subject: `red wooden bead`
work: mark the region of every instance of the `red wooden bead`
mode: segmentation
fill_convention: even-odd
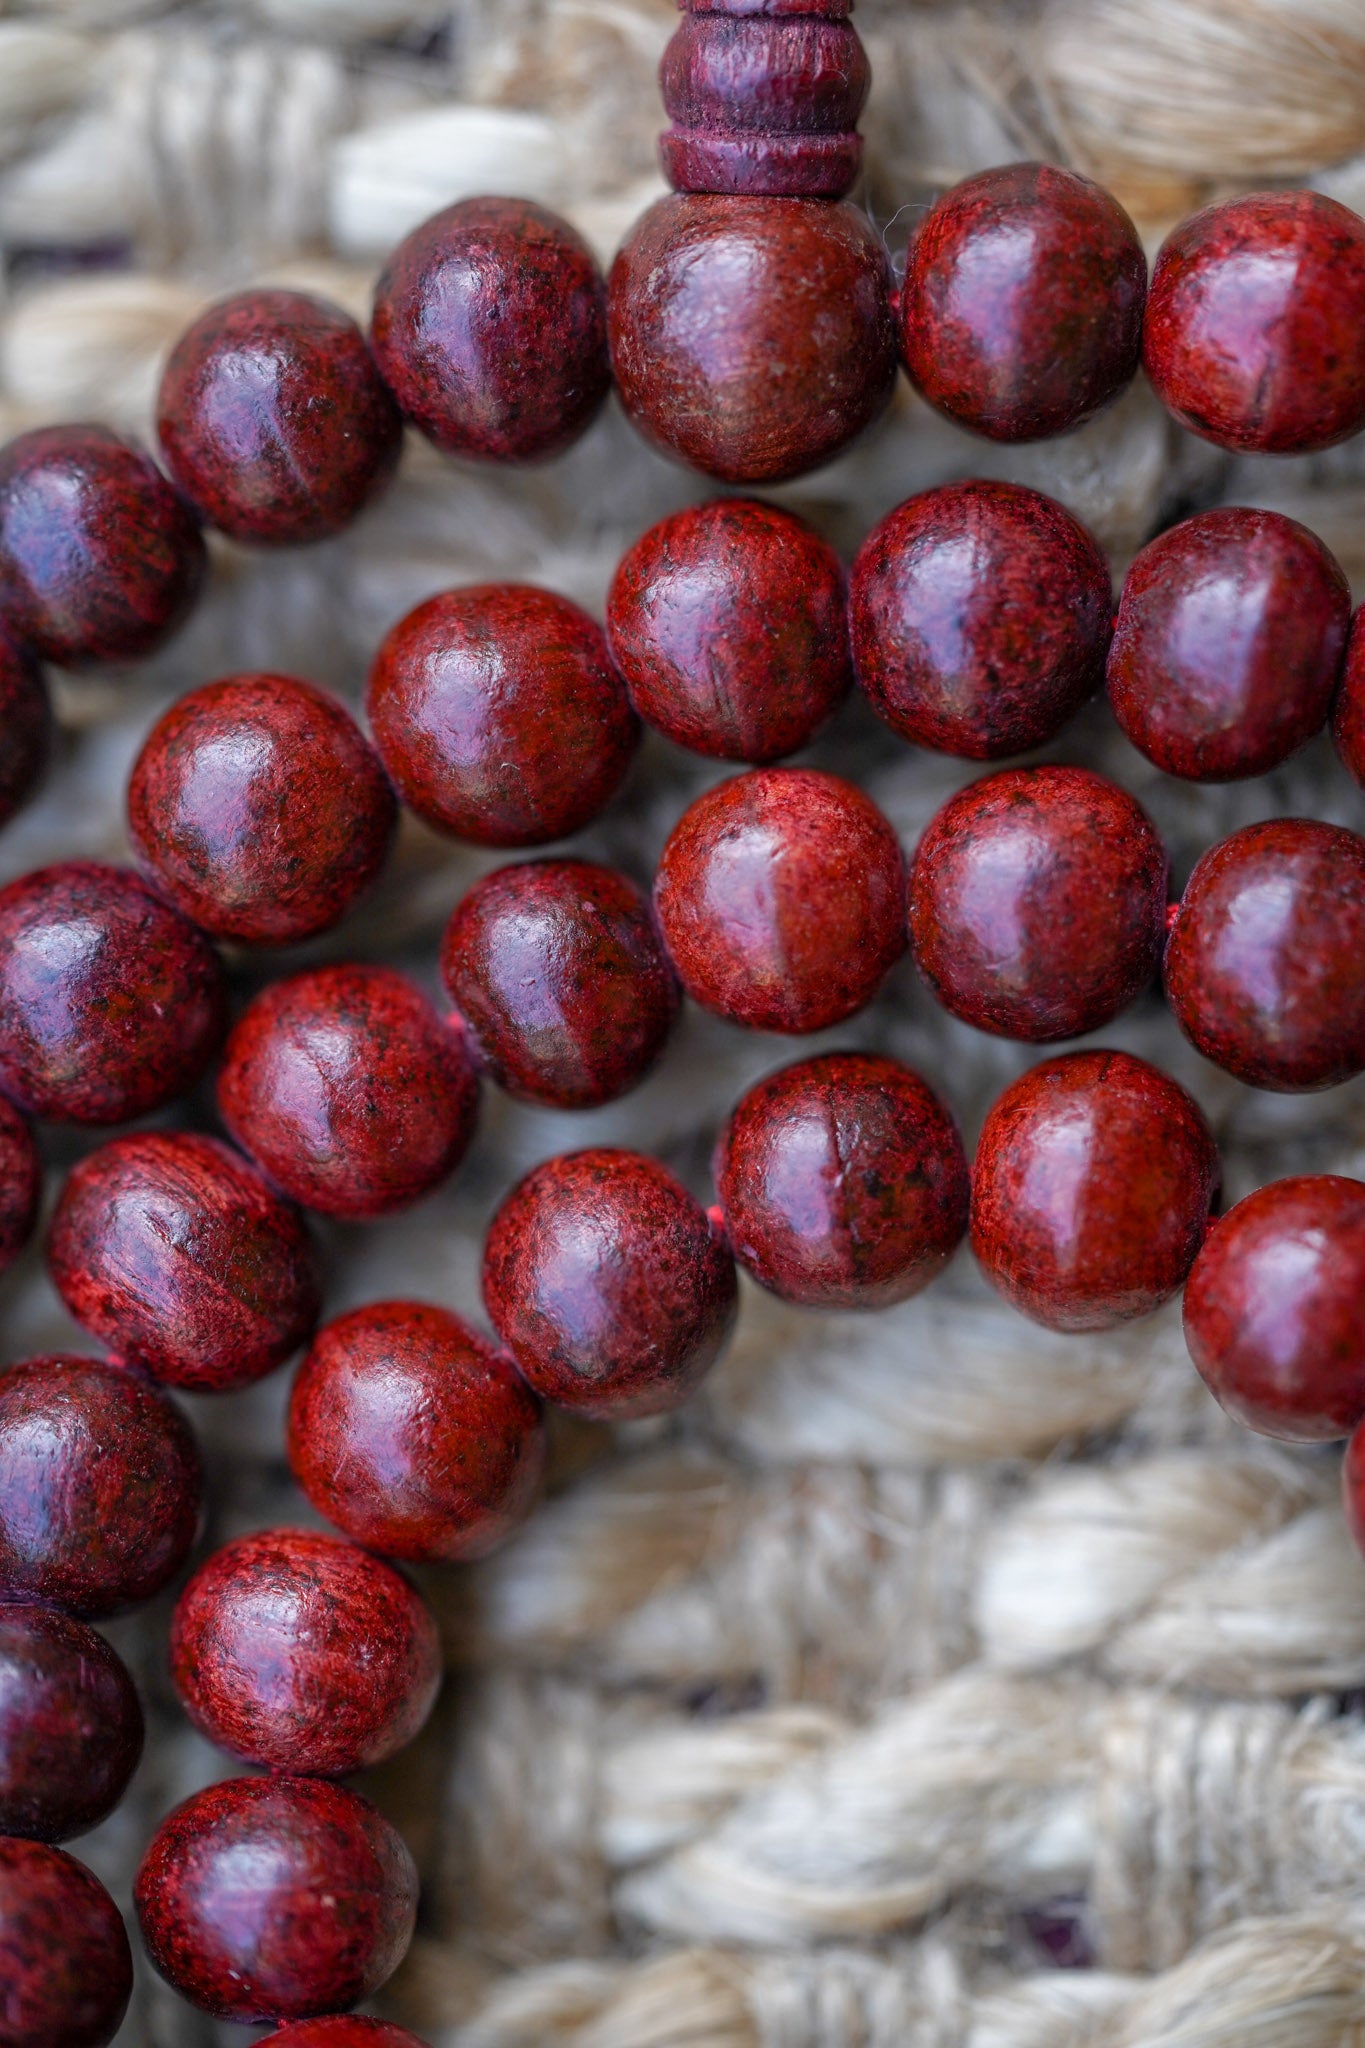
[[[1242,1080],[1267,1089],[1298,1092],[1330,1087],[1365,1069],[1365,841],[1345,829],[1292,817],[1245,827],[1209,851],[1197,862],[1173,919],[1165,957],[1165,990],[1179,1027],[1202,1054]]]
[[[1365,1329],[1359,1308],[1365,1296],[1365,1184],[1332,1174],[1287,1178],[1262,1187],[1216,1221],[1190,1273],[1184,1296],[1184,1326],[1191,1357],[1211,1392],[1228,1412],[1254,1430],[1291,1441],[1306,1442],[1343,1437],[1365,1416]]]
[[[576,604],[532,585],[488,584],[443,593],[416,607],[385,637],[370,673],[367,704],[375,742],[404,801],[427,823],[452,836],[486,846],[519,847],[545,843],[576,831],[599,813],[617,789],[638,745],[639,727],[598,625]]]
[[[42,658],[66,666],[139,659],[153,652],[183,622],[199,593],[208,566],[202,535],[190,510],[143,451],[101,426],[81,424],[36,429],[0,448],[0,619]]]
[[[1247,195],[1204,209],[1182,222],[1162,246],[1154,268],[1146,313],[1143,362],[1157,394],[1183,424],[1219,446],[1250,452],[1298,453],[1331,447],[1365,427],[1365,354],[1358,341],[1365,318],[1365,220],[1332,199],[1311,191],[1274,191]]]
[[[1357,1427],[1350,1436],[1342,1466],[1342,1484],[1343,1506],[1348,1529],[1357,1548],[1365,1555],[1365,1427]]]
[[[178,1573],[193,1541],[198,1521],[201,1473],[197,1446],[180,1412],[136,1373],[92,1359],[57,1356],[29,1360],[0,1372],[0,1584],[12,1593],[48,1600],[95,1619],[148,1599]]]
[[[285,2027],[259,2042],[259,2048],[426,2048],[426,2044],[406,2029],[375,2019],[352,2015],[305,2020]]]
[[[0,890],[0,1086],[21,1108],[41,1118],[83,1124],[109,1124],[128,1120],[165,1105],[197,1082],[221,1043],[225,1011],[223,972],[214,951],[191,924],[128,870],[91,862],[68,862],[31,872]]]
[[[1349,634],[1338,694],[1333,708],[1331,726],[1334,743],[1341,762],[1357,783],[1365,787],[1365,625],[1361,624],[1365,612],[1357,611]]]
[[[655,1161],[633,1152],[603,1148],[551,1158],[520,1181],[495,1215],[485,1244],[483,1294],[490,1318],[530,1385],[546,1399],[590,1416],[617,1419],[670,1412],[687,1400],[726,1345],[738,1311],[735,1268],[722,1232],[674,1177]]]
[[[41,1191],[41,1167],[33,1136],[25,1120],[7,1100],[0,1096],[0,1273],[7,1269],[21,1253],[31,1236],[35,1225]]]
[[[1159,971],[1165,930],[1168,866],[1164,845],[1139,805],[1125,790],[1082,768],[1051,766],[1000,771],[960,791],[931,819],[914,857],[909,888],[910,937],[916,965],[943,1006],[976,1028],[1029,1042],[1048,1043],[1100,1028],[1133,1002]]]
[[[288,1451],[295,1478],[315,1508],[360,1543],[406,1561],[444,1562],[487,1555],[524,1519],[539,1492],[547,1448],[539,1404],[505,1357],[461,1319],[441,1308],[404,1300],[371,1304],[325,1325],[298,1372],[289,1410]]]
[[[629,231],[610,273],[608,306],[612,361],[623,405],[638,429],[667,453],[728,483],[771,482],[800,475],[830,460],[881,414],[890,399],[897,371],[886,249],[864,215],[849,206],[805,199],[768,199],[686,194],[657,201]]]
[[[438,1017],[422,991],[387,966],[338,965],[315,969],[272,984],[249,1005],[229,1036],[218,1081],[218,1108],[230,1133],[280,1190],[303,1205],[333,1216],[361,1219],[392,1213],[422,1198],[449,1177],[465,1154],[478,1116],[478,1078],[461,1034]]]
[[[285,545],[318,541],[342,531],[387,484],[398,465],[402,436],[400,414],[371,357],[361,330],[343,309],[314,294],[258,287],[211,305],[181,336],[167,362],[158,397],[157,424],[161,446],[173,477],[207,522],[240,542]]]
[[[894,832],[884,816],[858,788],[818,770],[779,768],[753,771],[710,788],[683,813],[664,848],[655,885],[655,905],[666,947],[688,994],[708,1009],[750,1028],[802,1034],[842,1021],[870,1002],[905,947],[903,859]]]
[[[805,522],[789,512],[755,501],[722,499],[672,515],[648,530],[621,559],[608,597],[607,624],[612,652],[640,716],[677,744],[714,758],[759,763],[771,762],[807,746],[843,700],[851,683],[845,574],[837,556]]]
[[[122,1919],[107,1891],[85,1866],[61,1850],[33,1842],[0,1838],[0,2043],[5,2048],[107,2048],[119,2030],[132,1991],[132,1954]]]
[[[396,1969],[412,1940],[418,1889],[414,1863],[399,1834],[369,1802],[343,1788],[313,1778],[236,1778],[207,1787],[170,1812],[154,1835],[136,1877],[135,1902],[147,1954],[161,1975],[192,2005],[219,2018],[246,2022],[300,2018],[343,2009],[374,1993]]]
[[[1151,1312],[1180,1288],[1202,1242],[1219,1179],[1218,1151],[1195,1100],[1167,1074],[1126,1053],[1102,1050],[1075,1053],[1044,1061],[1007,1088],[989,1111],[981,1134],[973,1174],[971,1243],[990,1282],[1023,1314],[1057,1331],[1099,1331]]]
[[[120,1801],[143,1749],[143,1719],[136,1691],[122,1660],[104,1639],[84,1623],[46,1606],[6,1601],[0,1604],[0,1834],[58,1843],[95,1827]]]
[[[0,826],[6,824],[28,798],[46,766],[50,748],[51,718],[47,693],[40,668],[34,658],[0,630],[0,733],[4,740],[0,752]]]
[[[128,790],[129,831],[139,857],[162,891],[202,928],[216,936],[257,944],[287,944],[332,928],[376,877],[389,854],[397,821],[395,794],[377,757],[343,704],[298,678],[252,672],[214,682],[181,698],[153,728],[134,766]]]
[[[442,1674],[435,1620],[418,1592],[388,1564],[347,1542],[325,1534],[285,1528],[251,1534],[221,1549],[200,1567],[179,1598],[171,1627],[170,1660],[173,1680],[188,1716],[209,1739],[250,1763],[305,1775],[341,1777],[381,1762],[413,1740],[431,1712]]]
[[[756,1084],[735,1107],[718,1141],[712,1169],[734,1256],[759,1283],[786,1300],[814,1307],[879,1308],[918,1294],[940,1271],[966,1233],[970,1178],[961,1139],[951,1116],[918,1074],[888,1058],[858,1053],[836,1053],[793,1064]]]
[[[113,1140],[78,1162],[65,1183],[48,1234],[48,1264],[55,1285],[73,1318],[126,1362],[134,1363],[165,1384],[218,1392],[248,1384],[279,1366],[310,1334],[319,1308],[319,1286],[309,1239],[298,1212],[276,1195],[248,1163],[215,1139],[183,1132],[148,1132]]]
[[[1058,502],[1033,490],[1004,482],[971,481],[940,486],[912,497],[888,515],[864,542],[852,570],[850,595],[854,656],[859,679],[877,714],[916,746],[987,761],[1028,750],[1052,738],[1103,682],[1113,605],[1109,564],[1091,536]]]

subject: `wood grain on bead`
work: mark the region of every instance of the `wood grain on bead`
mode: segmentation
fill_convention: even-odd
[[[112,1898],[89,1869],[60,1849],[28,1841],[0,1838],[0,2043],[3,2048],[108,2048],[120,2027],[133,1987],[132,1959],[126,1929]]]
[[[100,1823],[121,1799],[143,1748],[143,1717],[135,1688],[121,1659],[105,1639],[82,1622],[51,1607],[0,1599],[0,1834],[53,1843],[77,1837]]]
[[[42,775],[50,754],[52,721],[47,691],[39,664],[34,657],[0,629],[0,758],[0,827],[7,823],[28,799]]]
[[[1357,784],[1365,788],[1365,627],[1362,623],[1363,612],[1358,609],[1352,621],[1342,668],[1340,683],[1331,718],[1332,737],[1339,759]]]
[[[404,2028],[376,2019],[353,2015],[342,2015],[298,2022],[274,2032],[259,2043],[259,2048],[427,2048],[427,2044]]]
[[[4,1272],[20,1254],[31,1237],[36,1223],[41,1190],[41,1164],[34,1138],[26,1121],[7,1099],[0,1097],[0,1273]]]

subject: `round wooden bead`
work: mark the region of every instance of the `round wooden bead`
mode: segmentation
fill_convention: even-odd
[[[547,1446],[539,1404],[507,1359],[464,1321],[442,1308],[408,1301],[378,1302],[334,1320],[321,1330],[295,1381],[289,1412],[288,1452],[295,1479],[316,1509],[358,1542],[408,1562],[448,1562],[487,1555],[520,1524],[536,1500],[544,1470]]]
[[[789,512],[756,501],[722,499],[672,515],[648,530],[621,559],[608,596],[607,625],[612,653],[640,716],[679,745],[716,759],[769,763],[808,745],[841,703],[851,683],[845,572],[836,555],[805,522]]]
[[[1329,1087],[1365,1069],[1365,841],[1346,830],[1307,819],[1280,819],[1243,828],[1206,853],[1196,865],[1176,910],[1166,949],[1164,986],[1178,1025],[1200,1052],[1236,1077],[1259,1087],[1295,1093]]]
[[[19,1255],[33,1234],[41,1191],[41,1166],[33,1136],[25,1120],[7,1100],[0,1096],[0,1273],[7,1269]]]
[[[296,1529],[278,1529],[251,1534],[221,1549],[197,1571],[177,1601],[170,1638],[171,1674],[186,1713],[206,1737],[248,1762],[301,1775],[339,1777],[379,1763],[411,1742],[430,1714],[442,1673],[435,1620],[418,1592],[389,1565],[337,1537]]]
[[[426,2044],[406,2029],[375,2019],[352,2014],[303,2021],[289,2025],[262,2040],[258,2048],[426,2048]]]
[[[803,474],[832,459],[885,410],[895,382],[896,354],[886,250],[864,215],[847,205],[804,199],[769,199],[687,194],[662,199],[629,231],[610,273],[608,306],[612,361],[622,402],[634,425],[665,452],[730,483],[773,482]]]
[[[733,1260],[720,1228],[661,1164],[635,1153],[603,1147],[547,1160],[514,1188],[493,1219],[485,1245],[482,1288],[489,1317],[530,1385],[547,1400],[590,1416],[617,1419],[670,1412],[687,1400],[725,1347],[737,1316],[737,1285]]]
[[[908,499],[874,528],[855,560],[849,589],[854,653],[858,679],[877,713],[899,734],[919,746],[972,759],[989,760],[1029,750],[1053,737],[1102,683],[1114,605],[1108,561],[1086,529],[1058,502],[1031,489],[1003,482],[970,481],[933,488]]]
[[[510,848],[540,844],[571,834],[594,818],[614,794],[633,758],[640,730],[600,627],[571,601],[533,586],[493,583],[443,593],[418,606],[390,630],[370,672],[367,702],[374,740],[404,801],[435,829],[481,845]]]
[[[1365,786],[1365,628],[1362,624],[1362,611],[1357,611],[1350,629],[1338,693],[1332,710],[1331,729],[1336,750],[1343,765],[1358,784]]]
[[[1038,1044],[1073,1037],[1103,1026],[1136,999],[1160,969],[1167,908],[1168,861],[1163,844],[1141,807],[1124,790],[1085,769],[1051,766],[1000,771],[956,794],[933,817],[917,848],[908,888],[912,956],[931,990],[951,1013],[981,1030]]]
[[[46,689],[37,660],[0,630],[0,735],[4,735],[0,756],[0,827],[9,821],[31,794],[47,763],[51,738],[51,713]]]
[[[467,459],[509,463],[535,462],[559,454],[583,434],[602,408],[610,387],[604,283],[592,252],[569,223],[529,199],[479,196],[446,208],[415,228],[393,251],[376,285],[371,340],[380,367],[405,416],[440,450]]]
[[[207,563],[202,534],[190,510],[143,451],[101,426],[79,424],[36,429],[0,448],[0,617],[14,635],[45,659],[64,666],[144,658],[162,644],[186,618],[203,584]]]
[[[1145,320],[1144,365],[1158,396],[1186,427],[1221,446],[1246,452],[1301,453],[1333,446],[1365,428],[1365,355],[1358,342],[1365,319],[1365,221],[1337,201],[1312,191],[1274,191],[1246,195],[1202,210],[1181,223],[1161,248],[1153,272]]]
[[[90,1618],[101,1618],[151,1597],[179,1571],[193,1541],[198,1521],[201,1473],[196,1443],[180,1412],[134,1372],[92,1359],[56,1355],[27,1361],[0,1371],[0,1582],[9,1592],[51,1601]]]
[[[164,1383],[206,1392],[249,1385],[281,1364],[310,1334],[319,1308],[319,1285],[308,1236],[296,1209],[279,1198],[248,1163],[219,1141],[186,1132],[149,1132],[113,1140],[78,1162],[65,1183],[48,1234],[48,1262],[52,1280],[73,1318],[125,1361],[136,1364]]]
[[[236,1778],[207,1787],[170,1812],[154,1835],[136,1877],[135,1902],[146,1950],[156,1969],[188,2003],[218,2018],[246,2023],[335,2013],[373,1994],[397,1968],[412,1938],[417,1900],[417,1870],[399,1834],[369,1802],[337,1785],[301,1777]]]
[[[278,1189],[305,1206],[340,1218],[363,1219],[395,1212],[422,1198],[449,1177],[465,1154],[478,1116],[478,1078],[462,1035],[439,1018],[424,994],[401,974],[381,966],[340,965],[320,968],[271,984],[250,1004],[229,1036],[218,1080],[219,1111],[229,1131]]]
[[[28,1841],[0,1838],[0,2043],[5,2048],[108,2048],[121,2026],[133,1985],[131,1952],[123,1922],[111,1897],[89,1869],[60,1849]]]
[[[88,1625],[45,1605],[0,1601],[0,1834],[56,1843],[87,1832],[107,1816],[121,1799],[143,1748],[143,1716],[131,1678],[114,1649]]]
[[[221,1042],[225,1011],[223,972],[214,951],[188,921],[127,870],[91,862],[68,862],[31,872],[0,890],[0,1087],[23,1109],[39,1118],[82,1124],[115,1124],[150,1112],[185,1092],[201,1076]]]
[[[1021,1313],[1056,1331],[1101,1331],[1149,1313],[1179,1290],[1202,1242],[1219,1179],[1219,1160],[1212,1135],[1194,1099],[1170,1077],[1134,1056],[1102,1049],[1045,1060],[1007,1088],[993,1105],[983,1126],[973,1170],[971,1244],[988,1279]]]
[[[813,1031],[844,1020],[870,1001],[905,948],[903,859],[892,827],[872,802],[851,784],[817,770],[775,768],[735,777],[708,790],[684,812],[664,848],[655,885],[655,906],[666,947],[687,993],[708,1009],[746,1027],[792,1033]]]

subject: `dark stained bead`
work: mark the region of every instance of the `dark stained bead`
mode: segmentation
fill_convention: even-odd
[[[917,967],[944,1007],[978,1029],[1038,1044],[1071,1037],[1102,1027],[1136,999],[1160,968],[1167,904],[1168,862],[1163,844],[1140,806],[1126,791],[1085,769],[1049,766],[1001,771],[963,789],[936,813],[920,841],[911,870],[908,901],[911,945]]]
[[[987,1115],[974,1164],[971,1233],[972,1248],[991,1283],[1026,1316],[1060,1332],[1104,1330],[1149,1313],[1179,1290],[1202,1242],[1219,1179],[1219,1159],[1209,1127],[1193,1098],[1168,1075],[1129,1054],[1101,1049],[1045,1060],[1005,1089]]]
[[[132,1961],[126,1930],[112,1898],[86,1866],[56,1847],[0,1837],[0,2048],[108,2048],[120,2027],[133,1988]]]
[[[853,563],[850,600],[855,667],[874,709],[894,730],[920,747],[987,761],[1026,751],[1052,738],[1102,683],[1114,604],[1108,562],[1087,530],[1059,502],[1031,489],[1003,482],[970,481],[933,488],[906,500],[873,530]]]
[[[181,698],[154,726],[132,771],[127,798],[130,833],[139,858],[166,896],[212,935],[255,944],[287,944],[332,928],[374,880],[388,856],[397,821],[397,802],[382,765],[343,704],[296,677],[251,672],[213,682]]]
[[[7,1100],[0,1096],[0,1273],[10,1266],[28,1243],[35,1225],[41,1190],[41,1167],[33,1136],[25,1120]]]
[[[670,1412],[688,1399],[727,1344],[738,1309],[734,1263],[721,1229],[662,1165],[637,1153],[603,1148],[563,1155],[538,1166],[515,1187],[493,1219],[485,1245],[483,1279],[484,1302],[496,1329],[531,1386],[547,1400],[591,1416],[618,1419]]]
[[[93,1829],[118,1803],[139,1760],[143,1743],[143,1717],[134,1686],[121,1659],[105,1640],[83,1622],[44,1605],[4,1601],[0,1603],[0,1834],[56,1843]]]
[[[1332,712],[1331,729],[1336,750],[1343,765],[1358,784],[1365,786],[1365,625],[1361,624],[1365,612],[1358,610],[1351,624],[1338,692]]]
[[[31,794],[46,765],[51,743],[51,714],[46,688],[37,661],[0,630],[0,827],[9,821]]]
[[[355,2015],[342,2015],[298,2022],[273,2033],[259,2043],[259,2048],[426,2048],[426,2044],[407,2030],[387,2022]]]
[[[655,885],[655,906],[666,947],[687,993],[708,1009],[750,1028],[801,1034],[845,1020],[870,1001],[905,948],[904,863],[891,824],[859,789],[822,771],[776,767],[738,776],[709,789],[684,812],[664,848]]]
[[[534,586],[490,583],[446,592],[419,605],[388,632],[370,672],[367,703],[376,745],[404,801],[432,827],[486,847],[518,847],[545,843],[577,831],[600,812],[618,788],[638,745],[639,726],[598,624],[570,600]]]

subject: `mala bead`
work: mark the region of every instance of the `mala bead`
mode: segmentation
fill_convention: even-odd
[[[821,1308],[879,1309],[917,1294],[938,1274],[963,1238],[968,1223],[969,1175],[961,1138],[950,1114],[918,1074],[888,1058],[858,1053],[837,1053],[793,1064],[761,1081],[740,1100],[720,1135],[712,1169],[731,1247],[737,1260],[761,1285],[790,1303]]]
[[[385,966],[338,965],[315,969],[272,984],[251,1002],[229,1036],[218,1080],[218,1109],[230,1133],[274,1184],[293,1200],[328,1215],[358,1220],[393,1213],[421,1199],[448,1178],[465,1154],[478,1116],[478,1077],[461,1032],[440,1019],[423,993],[402,975]]]
[[[142,1752],[144,1729],[137,1693],[122,1661],[107,1641],[84,1623],[47,1606],[7,1601],[0,1603],[0,1834],[53,1843],[83,1834],[104,1819],[120,1800]]]
[[[297,1529],[279,1529],[246,1536],[219,1551],[200,1567],[179,1598],[171,1628],[169,1667],[189,1719],[211,1740],[249,1763],[303,1775],[340,1777],[381,1762],[411,1741],[429,1717],[441,1679],[440,1649],[434,1620],[422,1597],[390,1565],[338,1537]]]
[[[0,630],[0,748],[0,827],[7,823],[29,797],[47,764],[51,740],[51,713],[46,689],[38,662]]]
[[[412,1858],[396,1829],[367,1801],[339,1786],[307,1777],[237,1778],[207,1787],[175,1808],[156,1831],[136,1875],[135,1904],[149,1959],[185,2001],[219,2019],[248,2022],[301,2018],[342,2010],[373,1994],[397,1968],[411,1942],[419,1886]]]
[[[1365,355],[1359,340],[1365,321],[1365,221],[1341,203],[1313,191],[1274,191],[1247,195],[1203,209],[1183,222],[1162,245],[1154,268],[1145,319],[1144,366],[1158,396],[1185,426],[1216,445],[1243,452],[1302,453],[1332,447],[1365,427]]]
[[[41,1191],[41,1166],[33,1135],[23,1117],[6,1099],[0,1096],[0,1273],[7,1269],[20,1254],[33,1234]]]
[[[532,586],[490,583],[442,593],[413,609],[386,635],[370,672],[367,703],[375,743],[405,803],[437,830],[480,845],[509,848],[541,844],[575,832],[601,812],[623,779],[639,741],[639,726],[598,624],[568,599]]]
[[[1044,1044],[1098,1029],[1132,1003],[1159,971],[1166,922],[1168,863],[1164,845],[1140,806],[1126,791],[1085,769],[1050,766],[1000,771],[956,794],[933,817],[917,848],[909,884],[909,925],[914,962],[935,995],[951,1013],[982,1031]]]
[[[870,1002],[905,949],[903,858],[893,829],[877,807],[856,787],[822,771],[776,767],[735,777],[706,791],[684,812],[664,848],[655,884],[655,906],[666,947],[687,993],[705,1007],[743,1026],[789,1033],[811,1032],[846,1019]]]
[[[654,1160],[623,1150],[595,1148],[551,1159],[526,1176],[499,1208],[488,1231],[483,1262],[483,1294],[489,1316],[527,1381],[546,1400],[598,1419],[619,1419],[667,1413],[684,1404],[726,1346],[737,1314],[737,1280],[723,1232],[673,1176]]]
[[[65,1183],[49,1230],[48,1261],[51,1278],[73,1318],[127,1363],[135,1364],[163,1383],[205,1392],[242,1387],[272,1371],[308,1338],[319,1310],[319,1285],[307,1232],[296,1210],[278,1197],[255,1170],[224,1143],[185,1132],[150,1132],[113,1140],[79,1162]]]
[[[292,290],[259,288],[237,294],[213,305],[179,338],[166,365],[157,402],[158,434],[168,469],[205,521],[239,542],[287,546],[318,541],[341,532],[388,483],[397,468],[403,435],[400,415],[355,322],[342,308],[321,297]]]
[[[305,2020],[285,2027],[262,2040],[258,2048],[426,2048],[426,2044],[406,2029],[380,2020],[352,2015]]]
[[[1299,1093],[1333,1086],[1365,1069],[1365,841],[1346,829],[1293,817],[1245,827],[1206,853],[1196,865],[1173,917],[1165,958],[1165,990],[1182,1032],[1207,1059],[1255,1087]]]
[[[878,716],[917,746],[979,761],[1025,752],[1053,738],[1102,683],[1114,605],[1108,561],[1086,529],[1057,501],[1023,486],[989,480],[940,486],[912,497],[886,517],[863,544],[852,570],[850,597],[854,658],[859,680]]]
[[[114,1902],[89,1868],[58,1848],[23,1840],[0,1838],[0,2048],[108,2048],[120,2028],[133,1989],[132,1958],[126,1930]]]
[[[137,855],[164,894],[212,936],[265,945],[288,944],[333,928],[375,879],[388,857],[397,823],[397,800],[379,759],[342,703],[297,678],[252,672],[216,681],[180,699],[153,728],[134,766],[128,789],[129,830]]]
[[[610,273],[608,305],[612,362],[623,406],[638,429],[667,454],[727,483],[769,483],[799,476],[833,459],[885,410],[896,380],[896,353],[888,263],[883,243],[864,215],[845,203],[685,194],[657,201],[629,231]]]
[[[1214,1139],[1196,1102],[1176,1081],[1139,1058],[1103,1049],[1044,1060],[1005,1089],[986,1116],[973,1170],[971,1248],[992,1284],[1025,1316],[1059,1332],[1099,1331],[1150,1313],[1179,1290],[1201,1245],[1221,1173]]]
[[[98,425],[77,424],[36,429],[0,448],[0,615],[12,633],[44,659],[65,666],[141,659],[166,641],[192,609],[206,574],[207,558],[198,522],[147,455],[129,442]]]
[[[1350,630],[1338,694],[1333,708],[1331,726],[1336,751],[1344,767],[1357,783],[1365,788],[1365,627],[1361,623],[1362,613],[1357,611]]]
[[[296,1481],[316,1509],[355,1540],[392,1557],[414,1562],[449,1562],[483,1556],[497,1547],[523,1520],[538,1496],[547,1454],[541,1407],[506,1357],[461,1319],[441,1308],[408,1301],[376,1302],[324,1326],[296,1376],[288,1415],[288,1455]]]
[[[393,251],[376,285],[371,336],[376,359],[405,416],[441,451],[467,459],[507,463],[535,462],[555,456],[577,441],[598,415],[610,390],[604,282],[590,249],[568,222],[530,200],[481,196],[448,207],[414,229]]]
[[[649,529],[621,559],[608,596],[607,627],[612,652],[639,716],[679,745],[715,759],[769,763],[807,746],[837,709],[852,683],[845,574],[836,554],[803,520],[774,506],[740,499],[723,499],[674,514]]]

